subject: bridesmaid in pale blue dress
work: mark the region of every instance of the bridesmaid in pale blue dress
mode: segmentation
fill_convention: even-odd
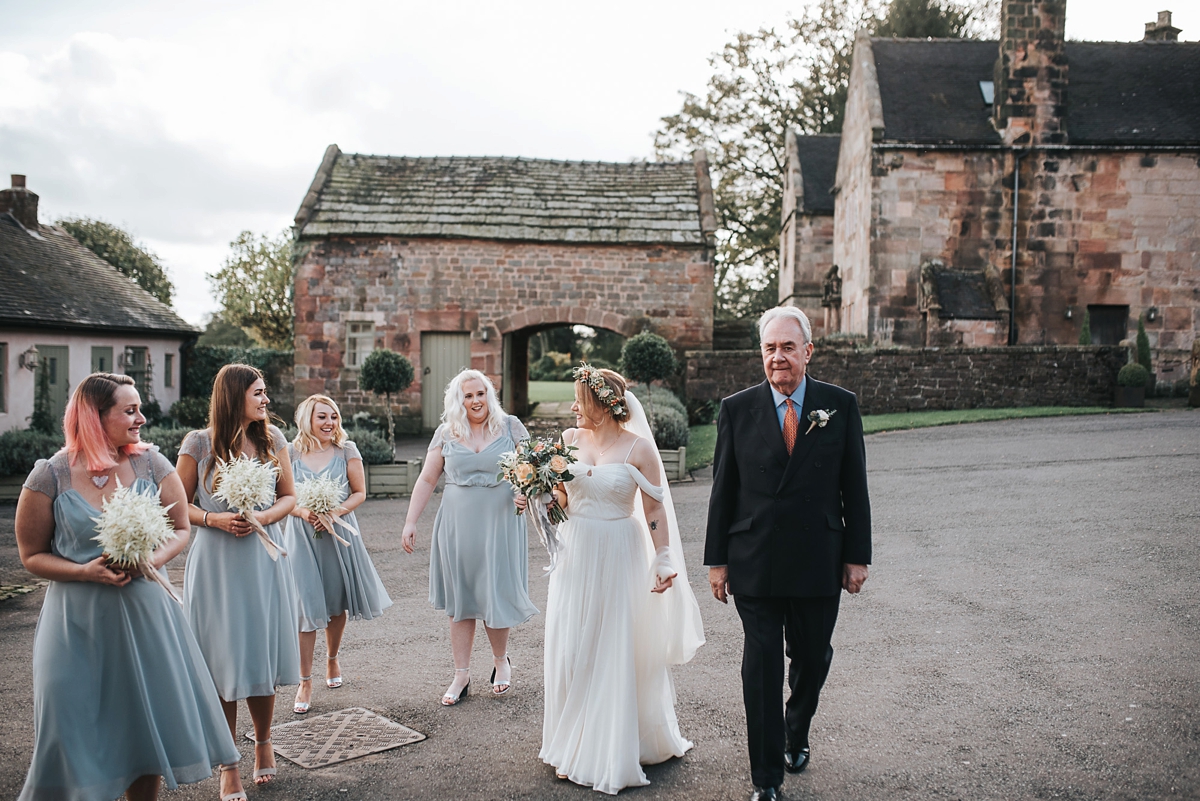
[[[157,489],[175,527],[175,538],[156,550],[148,562],[165,576],[162,567],[185,548],[190,534],[183,485],[169,461],[139,438],[144,421],[135,384],[129,376],[95,373],[78,384],[63,419],[66,447],[48,460],[40,460],[25,483],[16,510],[16,537],[22,563],[30,572],[49,581],[32,651],[35,734],[33,759],[19,801],[109,801],[123,794],[129,799],[156,799],[163,779],[169,788],[206,779],[220,765],[223,800],[245,799],[236,764],[240,757],[228,730],[211,676],[180,607],[162,587],[134,571],[111,567],[94,538],[102,504],[121,485],[152,495]]]
[[[402,536],[404,551],[413,553],[417,522],[444,471],[446,479],[442,502],[436,517],[431,541],[430,604],[449,615],[455,676],[440,703],[452,707],[469,694],[471,656],[477,621],[482,619],[493,653],[492,695],[504,696],[512,685],[511,663],[506,653],[510,630],[539,612],[529,598],[526,520],[514,514],[514,493],[509,485],[497,478],[499,457],[529,435],[518,419],[505,413],[488,378],[477,370],[463,370],[450,383],[446,391],[442,424],[436,431],[411,499]]]
[[[274,561],[247,521],[212,495],[217,461],[245,456],[278,466],[274,501],[253,512],[275,543],[285,549],[282,524],[295,503],[291,467],[282,433],[268,422],[268,400],[261,372],[241,363],[222,367],[214,381],[208,428],[188,433],[179,450],[178,469],[189,503],[189,519],[198,529],[186,563],[184,597],[188,619],[211,672],[233,737],[237,736],[237,701],[245,699],[254,728],[255,750],[254,781],[261,785],[273,780],[277,772],[271,737],[275,687],[298,684],[300,674],[296,591],[287,557],[282,552]]]
[[[293,509],[288,550],[299,601],[300,682],[294,704],[295,714],[306,714],[311,706],[313,661],[317,629],[324,629],[327,655],[326,684],[331,690],[343,685],[338,657],[347,619],[372,620],[392,604],[360,537],[335,524],[338,535],[350,545],[343,545],[329,533],[313,511],[299,506]],[[332,513],[360,532],[353,510],[366,499],[366,478],[361,454],[341,426],[340,412],[334,400],[324,395],[312,395],[299,404],[295,415],[299,434],[287,448],[297,484],[315,477],[331,478],[343,486],[348,497]]]

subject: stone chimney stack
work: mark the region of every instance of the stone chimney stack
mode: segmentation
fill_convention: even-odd
[[[1149,22],[1145,24],[1145,33],[1143,41],[1161,41],[1176,42],[1181,29],[1175,28],[1172,24],[1172,11],[1158,11],[1158,17],[1156,22]]]
[[[37,212],[39,196],[26,189],[26,179],[24,175],[12,174],[12,189],[0,190],[0,214],[8,212],[28,230],[38,231],[38,219]]]
[[[1065,34],[1066,0],[1002,0],[1000,53],[995,68],[994,124],[1008,145],[1064,144],[1068,140],[1065,126],[1068,68],[1065,50]]]

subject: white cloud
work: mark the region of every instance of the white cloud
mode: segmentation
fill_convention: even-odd
[[[214,307],[203,275],[219,266],[229,243],[242,229],[273,233],[288,225],[329,142],[347,151],[415,155],[519,155],[550,158],[619,160],[650,155],[652,133],[660,117],[678,110],[680,90],[701,91],[708,74],[706,59],[737,31],[782,23],[797,4],[780,0],[661,2],[618,0],[603,5],[550,2],[342,2],[333,7],[313,0],[176,4],[138,0],[92,3],[48,1],[8,9],[0,39],[0,172],[23,172],[42,199],[43,220],[71,214],[100,217],[127,227],[164,257],[179,288],[179,311],[192,322]],[[1068,34],[1078,38],[1135,39],[1159,8],[1109,0],[1069,0]],[[1200,34],[1196,10],[1179,8],[1175,21],[1188,39]]]

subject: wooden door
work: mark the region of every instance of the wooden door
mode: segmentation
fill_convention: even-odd
[[[459,372],[470,367],[470,332],[423,332],[421,336],[421,370],[422,422],[425,429],[432,430],[440,424],[446,386]]]
[[[98,372],[106,372],[110,373],[114,371],[113,350],[112,346],[108,347],[93,346],[91,349],[91,370],[93,373]]]
[[[1089,305],[1088,309],[1090,330],[1092,335],[1092,345],[1117,345],[1123,340],[1128,338],[1129,316],[1129,307],[1112,305]]]
[[[39,370],[45,370],[49,380],[50,416],[60,427],[70,391],[69,378],[69,346],[37,345],[39,365]]]

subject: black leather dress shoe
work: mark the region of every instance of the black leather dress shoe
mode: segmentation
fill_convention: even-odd
[[[755,786],[749,798],[749,801],[778,801],[780,798],[779,789],[774,787],[768,787],[764,788]]]
[[[810,758],[810,748],[807,746],[799,748],[786,750],[784,756],[786,771],[793,773],[799,773],[804,771],[808,765]]]

